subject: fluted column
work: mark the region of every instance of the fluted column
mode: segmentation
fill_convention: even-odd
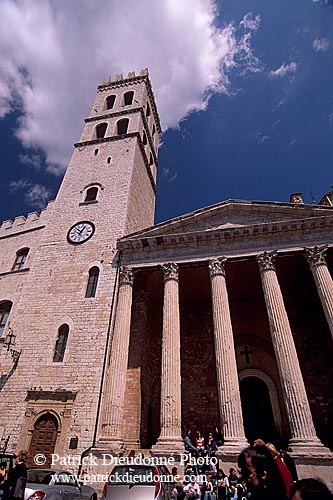
[[[265,252],[257,257],[259,266],[273,344],[285,400],[291,435],[290,447],[292,451],[298,454],[304,454],[308,456],[312,454],[326,454],[330,452],[323,445],[316,434],[296,350],[289,322],[277,276],[274,263],[278,252]]]
[[[127,369],[130,332],[133,279],[133,273],[131,269],[123,267],[120,271],[118,297],[111,349],[109,364],[107,370],[103,402],[100,444],[107,444],[112,451],[116,451],[124,447],[124,443],[122,433],[122,426]]]
[[[327,266],[326,260],[324,255],[327,249],[327,245],[323,246],[316,246],[312,248],[305,248],[306,256],[317,287],[318,292],[324,311],[332,335],[333,337],[333,281]]]
[[[211,280],[215,350],[219,405],[220,419],[220,423],[223,425],[225,442],[223,448],[223,453],[239,453],[242,449],[248,445],[244,432],[243,420],[239,386],[238,375],[235,353],[234,343],[225,274],[225,268],[226,256],[210,261],[209,266]]]
[[[176,263],[171,262],[163,265],[164,279],[163,331],[162,336],[162,356],[161,379],[161,412],[160,416],[161,430],[157,443],[153,447],[153,452],[166,454],[183,451],[184,447],[181,435],[181,374],[180,351],[180,332],[178,268]]]

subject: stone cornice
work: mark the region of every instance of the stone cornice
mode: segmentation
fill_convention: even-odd
[[[283,234],[290,233],[294,234],[298,232],[321,232],[324,228],[333,230],[333,213],[332,216],[322,216],[303,219],[257,224],[240,227],[197,231],[151,236],[128,236],[122,239],[118,239],[117,247],[124,252],[160,250],[172,248],[176,249],[183,247],[204,246],[213,242],[228,243],[256,238],[259,239],[271,239],[272,235],[276,235],[281,234],[281,240]]]
[[[137,132],[133,132],[117,136],[106,137],[99,139],[94,139],[92,140],[79,142],[74,144],[74,147],[79,149],[87,146],[92,145],[100,144],[106,142],[110,142],[122,140],[125,138],[137,138],[139,145],[145,164],[148,175],[153,189],[155,193],[157,192],[156,185],[155,181],[152,174],[147,156],[145,151],[145,147],[142,141],[141,135]]]
[[[0,240],[4,239],[21,235],[27,233],[36,231],[45,228],[45,225],[41,225],[37,227],[33,227],[26,229],[19,231],[21,230],[19,230],[15,232],[11,232],[10,234],[1,235],[0,238]],[[13,228],[9,228],[12,230],[13,230]]]

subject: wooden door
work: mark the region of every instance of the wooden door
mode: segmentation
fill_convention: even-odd
[[[46,413],[38,419],[34,427],[29,452],[27,466],[33,468],[46,468],[51,466],[51,455],[54,451],[57,437],[58,425],[56,418],[51,413]],[[45,455],[46,461],[44,465],[40,464],[35,464],[34,459],[35,456],[40,454]]]

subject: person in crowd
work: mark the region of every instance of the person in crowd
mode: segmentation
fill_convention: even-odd
[[[236,497],[237,489],[239,483],[239,479],[237,475],[237,472],[235,468],[230,468],[229,473],[228,482],[229,480],[229,487],[230,497],[232,498]]]
[[[191,481],[184,487],[183,491],[186,493],[188,493],[188,500],[195,500],[199,498],[200,496],[200,488],[196,481],[196,480],[195,476],[191,476]]]
[[[217,446],[217,447],[222,446],[224,442],[223,434],[219,429],[217,425],[213,433],[213,438]]]
[[[210,474],[208,474],[206,480],[203,484],[202,489],[202,496],[203,500],[214,500],[214,498],[213,493],[214,489],[212,481],[212,478]]]
[[[198,474],[197,466],[192,464],[193,463],[188,463],[186,466],[184,473],[185,476],[184,479],[185,484],[188,484],[190,481],[191,476],[197,476]]]
[[[185,449],[192,454],[196,455],[197,451],[197,448],[192,444],[191,437],[191,432],[190,428],[187,432],[185,437],[184,440]]]
[[[290,491],[290,496],[291,500],[333,500],[333,495],[325,484],[321,480],[312,478],[306,478],[298,481],[293,485]]]
[[[290,472],[285,463],[282,462],[280,458],[279,453],[276,447],[271,443],[267,443],[266,446],[267,448],[271,453],[273,457],[278,468],[282,478],[285,485],[287,497],[289,498],[290,491],[291,487],[294,483]]]
[[[257,445],[261,446],[265,446],[266,445],[265,441],[261,440],[263,439],[257,438],[259,439],[255,439],[253,442],[253,446],[257,446]]]
[[[15,465],[13,469],[9,471],[8,476],[4,484],[3,500],[10,498],[12,500],[23,500],[27,478],[27,469],[25,464],[27,457],[27,451],[21,450],[16,458]]]
[[[229,491],[229,484],[228,479],[226,475],[223,471],[222,469],[218,469],[215,485],[216,500],[227,500],[228,495]]]
[[[6,466],[7,466],[6,462],[2,462],[1,464],[0,462],[0,489],[1,493],[3,491],[3,487],[6,475]]]
[[[216,442],[213,437],[213,433],[209,433],[207,445],[207,450],[210,457],[213,456],[215,456],[215,452],[217,451],[217,446]]]
[[[293,481],[298,481],[298,475],[295,463],[293,459],[288,453],[288,452],[284,450],[280,450],[280,459],[285,463],[291,474]]]
[[[197,451],[202,450],[202,452],[205,448],[204,441],[204,436],[203,438],[200,431],[197,431],[196,441],[196,445]]]
[[[250,446],[242,451],[238,458],[238,465],[240,469],[242,478],[246,483],[247,488],[251,496],[251,500],[286,500],[287,498],[285,486],[278,468],[269,450],[265,446],[257,445],[255,446]]]
[[[237,488],[237,499],[240,500],[247,500],[248,496],[247,488],[246,486],[246,482],[243,480],[241,480]]]
[[[184,500],[186,496],[186,492],[184,492],[184,483],[180,480],[176,482],[172,491],[171,496],[172,500]]]

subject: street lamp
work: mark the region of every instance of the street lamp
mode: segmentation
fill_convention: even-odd
[[[18,362],[21,354],[21,351],[17,351],[11,347],[14,346],[16,342],[16,336],[11,327],[9,327],[8,332],[3,343],[3,347],[7,349],[7,353],[9,351],[12,357],[15,366]]]

